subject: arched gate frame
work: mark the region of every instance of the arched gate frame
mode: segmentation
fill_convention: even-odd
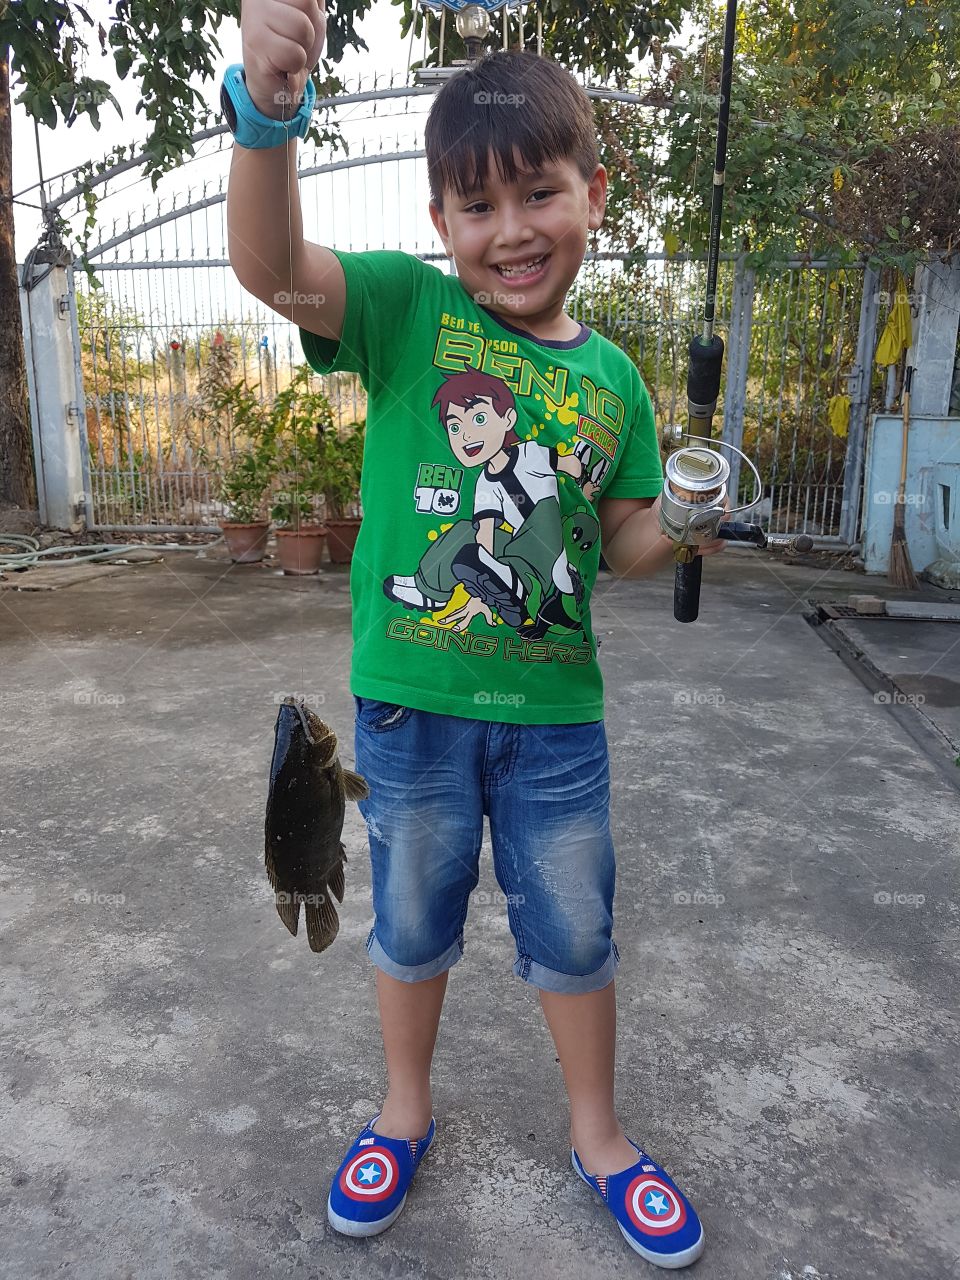
[[[22,291],[40,484],[51,524],[102,529],[176,531],[217,527],[223,514],[215,479],[218,465],[245,443],[232,422],[212,419],[205,402],[218,381],[243,377],[263,401],[275,396],[303,361],[298,338],[288,321],[241,291],[226,256],[225,193],[231,139],[222,125],[194,135],[195,155],[176,176],[202,169],[197,184],[136,205],[139,157],[110,169],[98,182],[106,197],[128,207],[86,255],[103,287],[92,290],[78,260],[28,264],[35,277],[51,268],[36,288]],[[880,296],[874,271],[799,260],[763,277],[729,254],[721,262],[716,314],[727,341],[722,437],[752,455],[764,480],[764,497],[754,517],[771,532],[809,532],[840,547],[857,544],[866,422],[878,381],[871,374]],[[307,237],[342,249],[401,248],[452,271],[438,241],[421,242],[428,227],[422,124],[436,86],[405,82],[373,80],[316,105],[336,118],[348,150],[345,156],[301,146],[300,189]],[[686,345],[696,326],[705,264],[682,254],[668,255],[650,226],[642,266],[601,234],[568,298],[570,312],[622,346],[641,367],[661,427],[685,420]],[[341,424],[364,418],[364,389],[352,374],[320,379]],[[59,380],[53,409],[44,402],[42,369],[51,367],[51,317],[55,312],[69,322],[53,327]],[[50,205],[66,213],[82,194],[67,174]],[[831,400],[848,393],[851,409],[845,429],[831,425]],[[589,88],[594,99],[640,103],[636,94]],[[66,421],[58,424],[56,404],[67,406]]]

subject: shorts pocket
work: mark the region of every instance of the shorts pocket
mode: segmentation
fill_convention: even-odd
[[[363,728],[374,732],[385,733],[395,730],[405,724],[413,713],[413,708],[405,707],[401,705],[354,695],[356,707],[356,722]]]

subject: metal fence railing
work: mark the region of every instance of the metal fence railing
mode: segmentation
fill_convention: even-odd
[[[287,320],[242,291],[230,267],[226,250],[225,193],[230,140],[213,130],[199,152],[203,188],[133,207],[131,189],[115,183],[128,207],[88,253],[101,288],[75,270],[84,441],[89,457],[88,522],[95,526],[215,527],[222,514],[216,483],[217,465],[245,443],[231,422],[210,411],[216,387],[241,378],[264,400],[273,399],[303,362],[298,336]],[[859,441],[849,440],[839,403],[850,392],[852,421],[883,390],[864,363],[863,269],[798,262],[758,275],[728,255],[721,263],[716,306],[718,329],[725,337],[724,437],[743,448],[759,469],[765,488],[753,517],[773,532],[808,532],[835,538],[859,527],[842,508],[860,495],[849,466],[863,467]],[[342,119],[347,154],[302,152],[300,187],[306,237],[355,252],[389,245],[450,267],[425,214],[428,192],[421,132],[430,95],[392,85],[349,94]],[[704,288],[704,262],[659,251],[651,229],[643,264],[601,238],[567,298],[570,311],[624,349],[638,366],[651,392],[659,426],[686,421],[687,344],[698,328]],[[320,381],[341,425],[365,418],[365,394],[356,376],[339,374]]]

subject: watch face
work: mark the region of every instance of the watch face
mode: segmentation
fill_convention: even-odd
[[[226,88],[226,84],[222,84],[220,96],[221,108],[228,127],[233,134],[236,130],[237,120],[236,110],[233,102]]]

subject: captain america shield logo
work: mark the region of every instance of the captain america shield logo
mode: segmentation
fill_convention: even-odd
[[[395,1156],[388,1149],[373,1146],[351,1158],[340,1175],[339,1183],[341,1191],[352,1199],[365,1202],[374,1202],[385,1199],[396,1187],[400,1175]]]
[[[660,1178],[649,1174],[642,1174],[633,1180],[627,1189],[625,1199],[627,1213],[634,1226],[644,1233],[657,1235],[676,1231],[682,1228],[687,1218],[685,1206],[673,1187]]]

